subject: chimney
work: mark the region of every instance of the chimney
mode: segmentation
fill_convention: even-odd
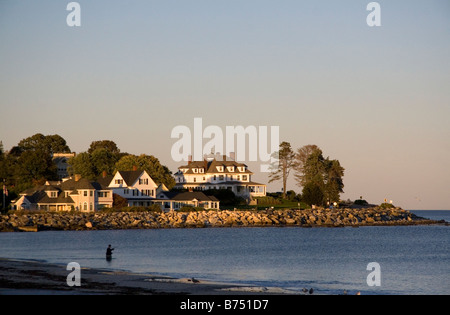
[[[81,174],[75,174],[74,177],[75,182],[78,182],[81,178]]]
[[[188,155],[188,164],[189,166],[192,162],[192,155]]]
[[[106,178],[107,174],[108,173],[104,170],[102,173],[102,178]]]
[[[138,169],[136,165],[133,165],[133,166],[132,170],[134,171],[138,171],[136,170]]]
[[[230,152],[230,160],[235,161],[236,160],[235,157],[236,157],[235,152]]]
[[[227,156],[225,155],[223,155],[223,161],[227,161]]]

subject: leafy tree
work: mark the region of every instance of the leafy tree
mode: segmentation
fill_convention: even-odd
[[[69,174],[73,175],[78,174],[89,179],[94,180],[100,176],[105,172],[108,174],[113,174],[115,170],[115,166],[119,159],[120,155],[120,150],[114,142],[109,140],[104,140],[100,141],[93,141],[90,146],[87,152],[83,152],[68,160],[69,168]]]
[[[283,198],[286,198],[286,192],[287,180],[289,176],[290,172],[295,166],[295,154],[292,149],[290,143],[286,142],[282,142],[280,145],[280,150],[275,154],[278,155],[278,165],[272,166],[272,170],[269,176],[269,183],[280,180],[282,180],[283,186]]]
[[[118,154],[120,153],[120,149],[119,149],[114,141],[108,140],[102,140],[98,141],[93,141],[90,146],[88,150],[88,153],[91,154],[95,151],[99,149],[104,149],[112,154]]]
[[[339,201],[340,193],[342,193],[344,185],[343,183],[344,169],[338,160],[330,160],[328,156],[325,160],[322,150],[317,145],[309,145],[303,147],[297,151],[296,158],[296,179],[299,186],[303,187],[303,198],[305,202],[314,202],[313,204],[321,205],[328,201],[330,202]],[[322,194],[322,199],[320,202],[320,198]]]
[[[16,183],[20,185],[29,184],[28,186],[45,182],[45,180],[54,180],[58,179],[56,169],[56,165],[52,161],[51,156],[45,152],[40,150],[34,151],[26,151],[21,154],[16,163],[14,172]]]
[[[321,153],[320,148],[316,145],[306,145],[301,148],[297,149],[296,155],[295,156],[296,162],[294,167],[295,171],[295,172],[294,176],[298,184],[298,186],[304,186],[307,182],[307,181],[304,177],[306,172],[305,171],[305,167],[308,160],[308,159],[312,153],[318,151],[319,149]]]
[[[70,158],[68,161],[69,166],[68,171],[70,175],[78,174],[87,179],[94,180],[98,175],[94,166],[92,162],[91,155],[86,152],[78,154],[74,157]]]
[[[123,157],[116,163],[116,170],[121,171],[131,171],[135,166],[140,170],[145,170],[151,176],[155,183],[159,184],[163,183],[169,190],[175,185],[175,181],[169,169],[165,166],[161,164],[157,158],[151,155],[147,155],[143,154],[139,156],[129,154]]]
[[[309,182],[303,187],[302,196],[302,201],[310,205],[322,205],[324,202],[325,195],[324,194],[323,188],[318,184],[313,182]]]
[[[27,138],[20,141],[18,145],[21,151],[42,151],[47,154],[51,155],[55,153],[67,153],[71,152],[69,147],[68,147],[65,139],[58,135],[51,135],[45,136],[39,133]]]
[[[24,139],[19,142],[17,146],[13,147],[10,151],[4,158],[2,169],[2,176],[7,179],[8,184],[12,186],[18,191],[28,188],[35,184],[43,183],[46,180],[53,180],[58,179],[57,174],[57,168],[52,159],[52,155],[57,152],[70,152],[70,148],[67,145],[66,141],[59,135],[51,135],[45,136],[39,133]]]
[[[344,193],[343,189],[344,187],[343,178],[345,169],[341,166],[339,160],[330,160],[327,158],[325,162],[326,175],[325,178],[325,198],[330,202],[335,202],[339,201],[340,197],[340,193]]]
[[[90,154],[90,160],[92,164],[93,173],[100,176],[105,170],[107,174],[113,174],[115,169],[115,165],[119,159],[118,155],[104,148],[99,148],[95,150]]]

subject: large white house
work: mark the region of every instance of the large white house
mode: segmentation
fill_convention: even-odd
[[[227,156],[213,157],[207,157],[202,161],[191,161],[186,165],[179,167],[178,170],[174,175],[176,182],[175,188],[181,189],[198,190],[221,189],[228,189],[234,192],[236,196],[242,197],[250,201],[252,197],[259,197],[266,196],[266,185],[261,183],[253,182],[251,178],[253,174],[245,164],[237,162]]]

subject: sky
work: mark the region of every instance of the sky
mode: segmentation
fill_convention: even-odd
[[[202,118],[203,126],[279,126],[280,140],[289,142],[294,149],[310,144],[318,145],[326,157],[339,160],[345,169],[343,199],[363,199],[380,204],[385,198],[406,209],[450,209],[450,2],[446,0],[419,0],[378,1],[381,8],[381,26],[369,27],[366,21],[368,0],[337,1],[333,0],[226,0],[163,0],[154,1],[80,0],[81,27],[69,27],[66,21],[68,0],[25,1],[21,0],[0,0],[0,139],[7,150],[23,139],[37,133],[61,135],[75,153],[86,151],[93,140],[113,140],[123,152],[154,155],[174,172],[180,165],[171,157],[171,149],[176,140],[171,138],[172,128],[183,125],[193,129],[194,118]],[[259,173],[259,165],[249,161],[248,166],[255,172],[253,180],[268,183],[267,174]],[[291,175],[287,188],[301,192]],[[282,185],[278,182],[269,184],[268,191],[279,191]]]

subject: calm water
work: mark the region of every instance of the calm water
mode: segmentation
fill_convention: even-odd
[[[43,260],[48,262],[65,264],[74,261],[85,267],[117,269],[179,277],[192,277],[229,282],[279,287],[299,291],[304,287],[312,287],[318,292],[328,294],[341,294],[345,288],[351,295],[359,290],[363,294],[450,294],[450,226],[400,226],[396,227],[329,228],[247,228],[154,230],[41,232],[37,233],[0,233],[0,257]],[[369,273],[366,269],[369,262],[378,262],[381,267],[381,287],[369,287],[365,281]],[[417,214],[429,218],[450,220],[450,211],[435,211],[431,212],[413,211]],[[112,262],[105,261],[104,254],[108,243],[116,248]]]

